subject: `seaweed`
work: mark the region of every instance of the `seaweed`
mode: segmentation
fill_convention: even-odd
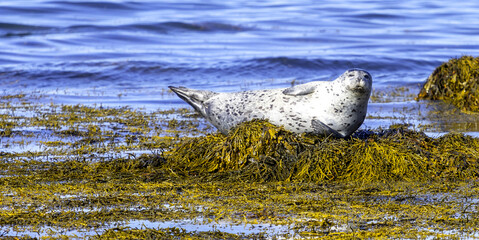
[[[173,109],[165,111],[147,111],[129,108],[109,108],[80,105],[43,104],[37,96],[3,96],[0,107],[5,114],[0,115],[2,134],[0,144],[0,237],[7,239],[53,238],[144,239],[259,239],[324,237],[333,239],[356,238],[460,238],[477,237],[479,222],[477,199],[479,193],[478,174],[478,139],[463,134],[451,133],[438,138],[429,137],[404,125],[398,125],[385,129],[363,130],[346,139],[306,134],[294,134],[267,122],[257,120],[241,124],[228,136],[212,132],[205,121],[188,109]]]
[[[385,130],[368,134],[359,132],[353,137],[346,140],[305,134],[299,135],[287,131],[264,120],[255,120],[241,124],[225,137],[219,133],[181,141],[176,147],[166,154],[169,165],[174,173],[182,175],[203,175],[209,177],[220,174],[223,181],[228,179],[228,175],[234,178],[252,181],[292,181],[307,182],[342,181],[353,182],[420,181],[446,178],[462,180],[473,179],[478,177],[479,140],[459,134],[452,133],[436,139],[419,132],[412,131],[403,126],[398,126]]]
[[[479,57],[463,56],[459,58],[453,58],[436,68],[428,78],[426,82],[417,97],[418,100],[442,100],[455,106],[465,112],[479,112]]]

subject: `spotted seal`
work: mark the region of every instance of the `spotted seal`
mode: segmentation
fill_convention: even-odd
[[[368,72],[358,69],[350,69],[333,81],[316,81],[281,89],[261,90],[227,93],[220,93],[204,90],[195,90],[182,87],[168,87],[222,132],[226,134],[231,128],[240,123],[254,119],[267,119],[273,124],[282,126],[286,129],[297,133],[308,132],[321,135],[332,135],[343,138],[348,136],[358,129],[365,119],[368,101],[371,93],[372,83],[372,77]]]

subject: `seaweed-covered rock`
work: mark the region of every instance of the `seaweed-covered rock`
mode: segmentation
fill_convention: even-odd
[[[436,100],[442,100],[452,104],[464,112],[479,112],[479,57],[463,56],[464,57],[451,59],[434,70],[434,71],[428,78],[417,98],[417,99]]]
[[[406,181],[436,179],[471,179],[479,176],[479,139],[457,134],[449,134],[439,138],[431,138],[420,132],[413,131],[403,127],[396,127],[382,131],[356,135],[347,139],[341,139],[307,135],[308,134],[297,135],[265,121],[256,120],[238,125],[227,137],[219,133],[196,138],[184,139],[176,147],[166,154],[168,171],[180,176],[201,176],[207,179],[257,181],[284,181],[317,182],[333,181],[366,182]]]
[[[261,176],[268,178],[283,178],[287,177],[282,174],[284,167],[291,165],[291,162],[296,160],[298,147],[304,144],[297,135],[282,128],[262,120],[254,120],[248,122],[242,123],[237,126],[226,136],[220,133],[213,134],[201,137],[183,140],[169,155],[172,160],[172,168],[189,175],[194,174],[223,172],[250,169],[252,175],[262,175],[262,173],[270,176]],[[252,176],[252,178],[256,178],[260,176]]]

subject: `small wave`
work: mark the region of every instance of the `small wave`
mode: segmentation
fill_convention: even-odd
[[[404,18],[404,16],[394,14],[382,13],[363,13],[361,14],[354,14],[349,17],[363,19],[397,19]]]
[[[92,1],[94,2],[88,1],[49,1],[48,4],[53,4],[59,6],[72,6],[75,8],[80,8],[99,9],[97,10],[105,11],[105,9],[108,9],[109,11],[114,10],[131,10],[138,9],[138,4],[137,4],[133,2],[126,2],[118,3],[107,1]]]
[[[388,58],[366,59],[371,56],[358,56],[356,57],[347,57],[351,59],[324,59],[320,58],[312,59],[302,58],[280,57],[257,58],[245,61],[251,65],[281,66],[291,68],[297,68],[313,70],[342,70],[350,68],[362,68],[367,70],[382,71],[395,71],[414,70],[435,67],[442,62],[435,60],[410,59]]]
[[[184,31],[207,32],[214,32],[218,31],[223,32],[231,32],[244,31],[251,30],[251,28],[237,25],[233,25],[224,23],[216,22],[207,22],[195,23],[179,22],[173,21],[171,22],[166,22],[146,24],[134,24],[124,27],[136,28],[144,30],[152,31],[156,32],[165,33],[176,31]]]
[[[116,80],[111,76],[111,72],[103,71],[105,69],[97,68],[90,68],[88,69],[84,68],[64,67],[67,65],[65,64],[59,65],[47,64],[39,66],[27,66],[25,65],[20,68],[14,67],[3,68],[1,78],[8,79],[16,79],[16,85],[35,89],[48,88],[59,88],[66,87],[64,88],[86,85],[93,83],[100,84],[102,81],[104,85]]]
[[[3,37],[7,38],[12,37],[22,37],[31,35],[35,33],[45,33],[50,31],[55,28],[44,26],[34,25],[18,24],[12,23],[0,22],[0,38]]]
[[[302,58],[280,57],[269,57],[267,58],[259,58],[253,59],[246,61],[249,66],[258,70],[260,69],[268,71],[276,71],[287,72],[295,74],[300,76],[307,75],[321,74],[328,73],[332,73],[336,72],[338,73],[350,68],[359,68],[367,62],[361,61],[354,61],[338,59],[314,59]]]
[[[316,61],[302,58],[280,57],[268,57],[266,58],[257,58],[249,60],[247,61],[254,64],[265,65],[263,64],[270,65],[281,65],[289,67],[295,67],[312,69],[318,67],[318,63]]]
[[[0,23],[0,38],[24,37],[34,35],[59,34],[65,33],[69,34],[80,33],[94,33],[98,35],[103,32],[109,32],[128,31],[132,32],[137,31],[143,31],[152,32],[156,34],[166,34],[182,32],[237,32],[250,30],[251,28],[241,26],[215,22],[194,23],[178,22],[162,22],[160,23],[153,23],[147,24],[143,23],[139,24],[113,25],[105,25],[87,24],[73,25],[62,27],[54,27],[5,23]]]

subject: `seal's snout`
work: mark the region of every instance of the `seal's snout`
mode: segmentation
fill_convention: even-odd
[[[355,92],[361,93],[361,94],[369,91],[370,93],[372,86],[372,77],[367,71],[360,69],[351,69],[347,71],[341,76],[341,77],[347,89],[349,89]]]

